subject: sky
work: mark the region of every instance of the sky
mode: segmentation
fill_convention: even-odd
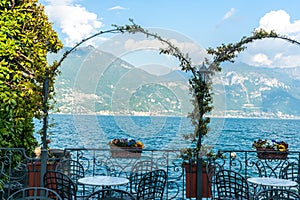
[[[193,55],[196,51],[199,52],[210,47],[214,48],[223,44],[234,43],[239,41],[244,36],[250,36],[257,28],[262,28],[268,31],[273,30],[280,34],[291,38],[300,41],[300,14],[299,10],[300,4],[300,0],[211,0],[209,1],[197,0],[89,0],[40,0],[39,2],[45,6],[46,13],[48,16],[64,45],[72,47],[78,42],[100,31],[112,29],[112,24],[121,25],[130,24],[129,18],[133,19],[135,23],[148,30],[154,31],[170,39],[184,51]],[[276,39],[261,40],[248,45],[247,50],[239,55],[237,60],[254,66],[275,67],[285,68],[286,67],[300,67],[300,46]],[[119,40],[127,48],[131,47],[135,53],[128,53],[128,50],[120,52],[113,52],[136,61],[135,65],[141,63],[143,59],[133,59],[137,54],[142,53],[136,51],[141,44],[146,45],[141,39],[132,41],[131,38],[126,37]],[[92,41],[87,42],[86,44],[107,46],[108,41],[116,41],[117,36],[106,35],[102,35]],[[144,39],[152,49],[156,44],[150,44],[149,40]],[[194,63],[201,63],[202,58]],[[144,67],[149,65],[144,63]]]

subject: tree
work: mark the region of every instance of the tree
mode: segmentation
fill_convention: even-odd
[[[43,84],[46,77],[46,70],[49,70],[49,99],[53,101],[55,76],[59,73],[57,64],[48,65],[46,57],[49,52],[55,53],[62,48],[62,44],[44,12],[44,7],[38,3],[38,0],[1,0],[0,3],[0,95],[0,147],[13,148],[24,148],[29,154],[37,144],[37,140],[34,136],[34,129],[33,118],[41,119],[44,115],[43,110]],[[46,104],[51,110],[54,101]]]

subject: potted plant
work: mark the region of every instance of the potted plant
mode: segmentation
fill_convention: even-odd
[[[41,154],[41,148],[42,147],[38,146],[33,151],[35,155],[35,157],[34,162],[31,162],[27,163],[28,173],[28,183],[29,187],[38,187],[40,186],[41,172],[41,164],[40,160]],[[55,168],[54,164],[52,163],[47,163],[47,170],[54,170]]]
[[[137,158],[141,157],[142,149],[144,148],[144,144],[140,141],[134,140],[136,139],[126,138],[114,138],[112,141],[108,142],[109,148],[110,146],[111,157],[114,158]]]
[[[34,155],[35,153],[35,158],[31,160],[33,161],[27,163],[28,175],[28,185],[31,187],[36,187],[40,186],[41,172],[41,158],[42,148],[41,146],[37,146],[33,151]],[[60,149],[52,149],[48,148],[48,157],[51,158],[47,161],[46,170],[55,170],[57,164],[60,160],[69,159],[71,158],[71,155],[69,151],[67,151]],[[47,145],[49,145],[51,140],[47,140]]]
[[[193,75],[189,80],[190,86],[190,90],[192,97],[191,101],[194,106],[193,110],[188,116],[191,120],[191,122],[194,127],[194,132],[184,135],[184,139],[191,141],[189,148],[182,149],[181,154],[182,159],[183,157],[183,166],[186,172],[186,198],[195,197],[210,197],[212,196],[209,183],[210,183],[209,178],[212,178],[207,175],[204,159],[212,158],[217,154],[213,154],[211,150],[206,147],[202,142],[203,137],[206,136],[209,131],[208,125],[210,122],[210,117],[206,115],[211,112],[213,108],[212,104],[213,100],[211,90],[212,84],[211,77],[214,73],[214,72],[219,70],[219,68],[213,65],[209,65],[209,67],[205,67],[204,62],[202,66],[189,66],[189,71],[191,71]],[[197,185],[202,185],[202,190],[199,194],[200,188],[197,188]],[[198,162],[202,162],[200,167],[198,166]],[[203,175],[197,175],[197,171]],[[207,59],[205,64],[209,64]]]
[[[256,149],[257,153],[257,157],[261,159],[286,159],[288,155],[288,145],[286,142],[282,141],[270,140],[272,141],[265,139],[266,140],[259,139],[258,140],[253,142],[252,147],[252,148]]]
[[[202,197],[207,198],[213,197],[212,196],[211,186],[212,173],[207,170],[214,170],[213,162],[217,159],[220,158],[224,158],[223,154],[220,152],[215,153],[212,147],[203,144],[201,148],[201,151],[199,151],[197,147],[192,147],[181,149],[181,155],[180,155],[183,160],[183,167],[185,171],[186,193],[186,198],[191,198],[196,197],[197,185],[197,154],[200,152],[201,156],[203,157],[202,164]]]

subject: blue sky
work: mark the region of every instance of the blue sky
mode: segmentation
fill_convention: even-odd
[[[197,0],[153,0],[149,1],[137,0],[43,0],[39,2],[44,5],[50,20],[54,23],[54,27],[65,46],[71,46],[85,38],[101,30],[107,30],[112,28],[111,24],[124,25],[129,23],[128,19],[131,18],[138,24],[147,29],[154,30],[158,29],[172,32],[184,37],[203,48],[216,47],[223,43],[236,42],[240,40],[243,36],[249,36],[257,28],[263,28],[266,30],[274,30],[279,33],[300,41],[300,14],[299,10],[300,4],[299,0],[216,0],[205,1]],[[242,61],[255,66],[280,67],[295,67],[300,66],[300,46],[289,44],[283,41],[266,40],[261,42],[255,42],[248,47],[247,51],[238,57]],[[105,37],[109,36],[98,37],[98,41],[105,41]]]

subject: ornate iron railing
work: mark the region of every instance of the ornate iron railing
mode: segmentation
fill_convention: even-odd
[[[124,177],[129,178],[132,171],[136,163],[143,160],[150,160],[159,168],[164,169],[168,175],[164,199],[188,199],[186,195],[186,187],[192,183],[186,183],[186,173],[180,157],[180,150],[156,150],[144,149],[141,155],[132,156],[124,155],[125,157],[121,158],[120,155],[113,157],[109,149],[92,149],[68,148],[63,151],[71,155],[71,159],[78,161],[84,166],[86,176],[107,175]],[[224,150],[222,152],[225,157],[224,159],[220,159],[210,162],[205,166],[208,173],[209,180],[212,184],[211,188],[213,197],[217,197],[216,190],[214,183],[214,174],[220,169],[231,169],[240,173],[247,178],[248,177],[266,176],[275,177],[280,177],[283,170],[292,163],[296,164],[299,173],[300,152],[293,151],[289,151],[287,158],[280,159],[272,158],[257,158],[257,151],[246,151]],[[39,165],[40,159],[36,158],[32,158],[26,155],[24,149],[8,148],[0,148],[1,183],[6,197],[19,188],[22,188],[39,184],[40,179],[39,174]],[[65,159],[64,156],[58,159],[49,159],[47,164],[53,164],[52,169],[61,159]],[[129,185],[124,186],[118,186],[129,191]],[[30,180],[33,176],[35,180]],[[89,186],[84,189],[89,190]]]

